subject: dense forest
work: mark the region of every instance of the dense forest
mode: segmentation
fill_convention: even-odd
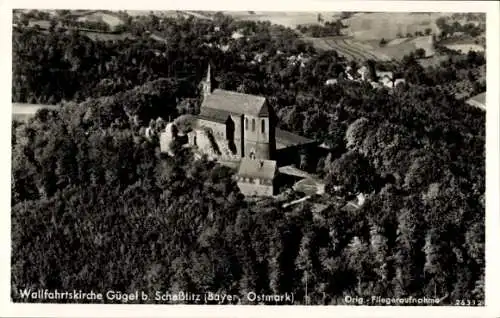
[[[246,292],[267,293],[295,292],[295,303],[304,304],[306,287],[310,304],[343,304],[344,296],[425,297],[442,298],[445,305],[463,299],[484,300],[485,146],[485,114],[455,98],[453,84],[465,80],[475,83],[474,72],[486,64],[483,54],[453,55],[439,68],[422,68],[413,56],[379,66],[400,73],[407,82],[391,91],[341,79],[348,63],[334,51],[318,53],[292,30],[262,22],[237,21],[218,13],[213,21],[182,18],[162,18],[152,15],[128,19],[124,28],[138,39],[98,41],[76,30],[48,32],[25,26],[13,30],[13,102],[61,104],[61,111],[40,110],[30,121],[12,123],[12,299],[20,301],[19,289],[148,291],[221,292],[242,295]],[[195,160],[189,150],[174,144],[175,157],[160,155],[158,138],[147,139],[141,131],[149,122],[161,130],[160,117],[169,121],[182,114],[197,114],[200,101],[199,83],[209,62],[212,66],[217,87],[266,96],[278,115],[281,127],[325,143],[331,150],[311,169],[324,178],[327,192],[321,200],[331,202],[327,209],[317,214],[308,201],[286,209],[274,199],[250,203],[239,191],[232,177],[233,171],[207,159]],[[366,203],[360,210],[344,210],[346,202],[359,192],[366,193]],[[290,62],[289,57],[301,53],[309,58],[305,65]],[[236,40],[230,36],[239,29],[246,36]],[[330,78],[340,79],[335,85],[323,85]],[[164,41],[149,37],[152,32]]]

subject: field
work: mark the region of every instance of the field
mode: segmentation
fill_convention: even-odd
[[[110,28],[113,28],[124,23],[123,22],[122,20],[116,16],[109,14],[101,12],[96,12],[88,15],[80,16],[82,17],[77,18],[77,21],[82,21],[99,22],[101,21],[109,25]]]
[[[226,11],[223,13],[229,15],[238,20],[263,21],[269,21],[273,24],[281,25],[295,29],[299,25],[303,25],[318,24],[318,14],[320,14],[324,22],[337,20],[339,13],[337,12],[277,12],[255,11],[254,14],[247,11]]]
[[[133,17],[145,16],[149,16],[152,13],[157,16],[162,17],[170,17],[174,18],[178,16],[178,15],[177,11],[171,10],[164,11],[154,10],[126,10],[127,14]]]
[[[433,56],[435,53],[433,46],[429,37],[418,37],[414,38],[410,38],[402,39],[399,43],[391,42],[385,46],[381,47],[375,47],[374,49],[381,53],[391,57],[395,59],[400,59],[409,54],[415,51],[420,48],[424,49],[427,57]]]
[[[114,41],[126,39],[126,38],[131,39],[136,39],[134,38],[136,37],[131,34],[127,33],[115,34],[110,33],[90,32],[82,31],[81,34],[83,34],[89,38],[94,41],[110,41],[108,40]]]
[[[12,118],[13,120],[22,121],[26,121],[31,118],[36,114],[38,110],[43,109],[49,109],[56,110],[60,108],[58,106],[48,105],[29,104],[17,103],[12,103]]]
[[[449,59],[449,56],[447,55],[434,55],[434,56],[427,58],[418,60],[419,64],[423,67],[426,68],[431,66],[436,67],[440,66],[441,63]]]
[[[341,55],[350,60],[361,60],[372,59],[380,61],[385,61],[393,59],[399,59],[419,48],[424,48],[427,56],[432,56],[434,51],[428,37],[404,38],[398,38],[409,33],[413,34],[417,31],[425,32],[428,27],[434,34],[439,31],[435,23],[436,18],[452,14],[448,13],[420,13],[395,12],[391,13],[358,13],[341,21],[345,25],[344,36],[319,38],[303,37],[303,39],[312,43],[317,50],[335,50]],[[322,16],[324,21],[332,21],[341,17],[339,12],[264,12],[228,11],[224,13],[230,15],[235,19],[259,21],[267,21],[295,29],[300,24],[317,24],[318,13]],[[383,38],[389,41],[385,47],[379,47],[379,41]]]
[[[332,49],[336,51],[342,56],[349,60],[356,60],[363,61],[368,59],[372,59],[378,61],[383,61],[390,60],[390,56],[376,51],[370,46],[360,42],[353,39],[345,38],[325,38],[321,39],[329,49]]]
[[[347,19],[343,20],[343,24],[347,26],[346,31],[346,35],[350,35],[359,40],[368,40],[385,38],[387,40],[398,38],[398,33],[404,36],[408,33],[414,34],[417,31],[425,32],[425,29],[430,28],[434,34],[439,31],[435,23],[437,18],[444,15],[450,15],[450,13],[439,13],[435,12],[429,13],[387,12],[383,13],[367,13],[359,14]]]
[[[458,44],[449,44],[443,45],[447,48],[452,50],[459,51],[463,53],[466,53],[470,51],[483,52],[485,51],[485,48],[483,46],[476,44],[462,44],[456,43]]]
[[[378,40],[371,40],[364,41],[349,37],[326,37],[324,38],[303,38],[306,40],[311,42],[317,50],[334,50],[349,60],[363,60],[372,59],[376,61],[387,61],[393,59],[400,59],[404,56],[413,52],[419,48],[424,48],[426,52],[426,56],[432,56],[434,51],[429,42],[429,37],[404,38],[389,42],[386,46],[380,48]]]

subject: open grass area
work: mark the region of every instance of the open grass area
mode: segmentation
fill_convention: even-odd
[[[390,12],[376,12],[374,13],[366,13],[358,14],[342,21],[347,27],[346,34],[350,35],[359,40],[380,39],[384,38],[387,40],[398,38],[398,33],[404,35],[408,33],[414,34],[417,30],[423,32],[429,27],[433,33],[437,32],[438,28],[435,23],[436,19],[441,16],[451,15],[451,13],[439,13],[435,12],[429,13]]]
[[[335,50],[341,55],[350,60],[363,60],[372,59],[378,61],[387,61],[393,59],[398,60],[420,48],[424,48],[427,58],[435,54],[434,50],[429,40],[429,37],[422,37],[398,39],[400,41],[391,41],[388,45],[381,47],[378,40],[366,40],[368,41],[359,40],[353,37],[327,37],[323,38],[304,38],[312,43],[317,50]]]
[[[419,59],[418,62],[422,67],[426,68],[431,66],[435,67],[439,67],[441,63],[449,58],[449,56],[447,55],[435,55],[429,58]]]
[[[126,10],[127,14],[133,17],[140,16],[148,16],[152,13],[157,16],[162,17],[170,17],[174,18],[178,16],[178,15],[177,11],[171,10],[162,11],[160,10]]]
[[[363,61],[368,59],[379,60],[390,60],[389,56],[373,50],[370,46],[363,44],[353,39],[338,39],[334,40],[327,40],[327,42],[330,46],[340,54],[350,60],[356,60]]]
[[[430,37],[426,36],[422,37],[408,38],[404,41],[398,43],[390,42],[392,44],[381,47],[377,45],[373,45],[376,51],[395,59],[402,59],[404,56],[416,51],[418,49],[424,49],[427,57],[432,57],[435,53]]]
[[[468,43],[470,44],[463,44],[457,43],[455,44],[449,44],[443,45],[447,48],[453,50],[458,51],[462,53],[468,53],[469,51],[484,52],[485,50],[486,49],[482,46],[477,44]]]
[[[40,109],[58,110],[60,106],[50,105],[34,104],[20,103],[12,103],[12,120],[22,121],[26,121],[33,117]]]
[[[91,40],[96,41],[116,41],[123,40],[127,38],[132,40],[136,38],[135,36],[129,33],[125,33],[115,34],[110,33],[90,32],[81,32],[81,34],[83,34],[91,39]]]
[[[281,25],[295,29],[299,25],[303,25],[318,24],[318,14],[320,14],[324,22],[337,20],[339,16],[339,12],[284,12],[262,11],[256,11],[252,13],[248,11],[226,11],[223,13],[231,16],[236,19],[240,20],[263,21],[269,21],[273,24]]]
[[[82,17],[77,18],[77,21],[79,21],[100,22],[101,21],[107,24],[112,28],[113,28],[119,25],[123,24],[123,21],[118,17],[114,15],[102,12],[95,12],[90,14],[81,16]]]

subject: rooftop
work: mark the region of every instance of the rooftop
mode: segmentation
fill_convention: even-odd
[[[224,115],[226,120],[228,114],[244,114],[256,116],[268,116],[268,109],[265,102],[267,100],[261,96],[251,95],[219,89],[215,89],[211,94],[205,97],[201,106],[201,110],[200,115],[207,117],[215,116],[217,120]]]
[[[242,158],[239,168],[238,173],[239,176],[255,178],[271,180],[274,178],[277,172],[277,166],[276,161],[272,160]]]
[[[306,194],[306,195],[323,194],[324,192],[325,185],[321,182],[317,180],[314,178],[306,178],[301,180],[294,184],[293,189],[296,191],[302,192]]]
[[[276,137],[276,147],[277,149],[281,149],[300,145],[307,144],[315,142],[315,141],[302,136],[298,135],[294,133],[279,129],[275,129]]]
[[[482,109],[486,109],[486,92],[483,92],[467,100],[466,103],[472,106],[474,106]]]

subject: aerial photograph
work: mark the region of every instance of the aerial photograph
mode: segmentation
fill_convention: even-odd
[[[462,12],[324,12],[246,11],[13,9],[12,14],[11,242],[10,296],[13,303],[141,304],[164,305],[485,306],[486,13]]]

